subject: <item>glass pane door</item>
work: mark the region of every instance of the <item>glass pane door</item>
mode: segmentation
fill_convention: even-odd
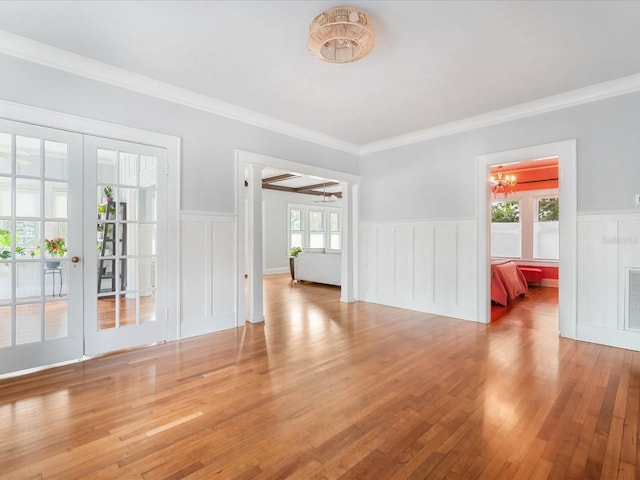
[[[77,134],[8,121],[0,121],[0,374],[76,359],[82,356],[83,337],[82,312],[82,270],[77,263],[70,262],[71,256],[80,254],[82,238],[81,227],[82,212],[80,208],[70,209],[70,205],[80,205],[82,197],[82,137]]]
[[[85,299],[87,354],[101,353],[159,341],[166,339],[165,303],[162,298],[159,272],[163,265],[158,253],[163,244],[158,213],[166,181],[159,168],[166,163],[166,152],[162,149],[95,137],[86,137],[85,146],[86,164],[85,225],[94,225],[93,231],[85,233],[85,273],[87,277]]]

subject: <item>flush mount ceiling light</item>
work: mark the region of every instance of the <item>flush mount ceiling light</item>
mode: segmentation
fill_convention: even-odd
[[[307,46],[310,53],[317,58],[332,63],[346,63],[358,60],[370,53],[375,43],[375,33],[373,23],[367,14],[359,9],[347,6],[337,6],[322,12],[313,19],[309,28]]]

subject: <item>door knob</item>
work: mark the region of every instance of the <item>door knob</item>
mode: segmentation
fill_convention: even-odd
[[[76,256],[74,256],[71,258],[71,262],[74,263],[78,263],[80,260],[80,258]]]

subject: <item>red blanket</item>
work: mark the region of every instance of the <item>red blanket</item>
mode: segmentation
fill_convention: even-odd
[[[493,264],[491,266],[491,300],[500,305],[506,306],[510,300],[526,293],[528,289],[528,284],[522,272],[518,269],[516,264],[510,261]]]

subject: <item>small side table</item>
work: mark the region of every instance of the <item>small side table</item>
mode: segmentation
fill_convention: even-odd
[[[56,267],[49,267],[45,266],[44,271],[44,275],[52,275],[52,296],[55,297],[55,283],[56,274],[58,275],[60,282],[59,292],[58,296],[61,297],[62,295],[63,281],[61,264]]]

